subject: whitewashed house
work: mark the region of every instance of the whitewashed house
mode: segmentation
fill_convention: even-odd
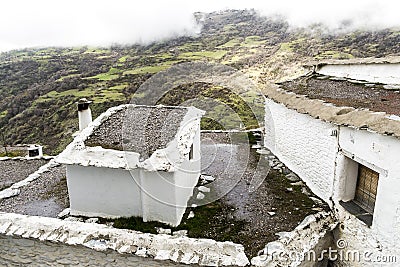
[[[200,175],[200,120],[204,112],[193,107],[142,106],[136,105],[123,105],[111,108],[91,123],[87,124],[87,117],[91,116],[89,108],[85,101],[81,101],[78,106],[80,120],[85,120],[82,124],[81,131],[70,145],[57,157],[57,161],[67,165],[67,181],[72,215],[115,217],[140,216],[145,221],[159,221],[175,226],[179,224],[185,211],[187,202],[191,195]]]
[[[334,264],[338,266],[378,266],[377,262],[400,260],[400,244],[398,240],[400,233],[400,66],[399,58],[338,61],[327,61],[309,65],[313,71],[305,76],[277,85],[269,85],[264,89],[266,108],[264,144],[284,163],[304,180],[312,191],[328,203],[340,224],[334,232],[334,237],[340,250],[345,252],[342,257],[338,256]],[[346,253],[354,256],[345,259]]]

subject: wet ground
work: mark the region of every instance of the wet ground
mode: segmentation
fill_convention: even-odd
[[[221,240],[227,240],[244,245],[246,253],[249,257],[256,256],[259,250],[263,249],[266,243],[277,239],[276,233],[284,231],[292,231],[307,215],[315,213],[327,207],[316,203],[310,198],[312,192],[300,181],[291,181],[285,176],[292,173],[271,154],[267,155],[259,155],[255,149],[250,149],[247,141],[232,134],[230,139],[227,135],[221,134],[208,133],[202,135],[202,155],[203,173],[213,176],[216,180],[204,186],[210,188],[210,192],[202,192],[206,196],[201,200],[196,199],[196,191],[192,201],[198,205],[205,204],[217,198],[217,200],[209,204],[191,209],[195,215],[208,216],[207,209],[214,211],[217,205],[220,209],[207,218],[207,225],[202,226],[203,231],[195,235]],[[269,162],[273,162],[274,168],[269,169]],[[231,226],[222,229],[220,225]],[[186,219],[183,223],[191,221]],[[191,232],[189,228],[189,237]]]

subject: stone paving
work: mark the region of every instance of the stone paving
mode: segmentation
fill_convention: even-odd
[[[140,257],[127,254],[120,254],[111,250],[101,252],[80,246],[67,246],[60,244],[20,238],[0,235],[0,245],[1,249],[0,258],[0,266],[106,266],[117,266],[121,267],[128,266],[142,267],[146,266],[184,266],[184,265],[166,261],[158,261],[147,258]]]

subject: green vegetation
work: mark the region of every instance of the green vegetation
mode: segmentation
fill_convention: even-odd
[[[0,152],[0,157],[22,157],[26,155],[26,151],[18,150],[14,150],[10,151],[7,151],[7,153],[5,152]]]
[[[58,82],[62,82],[66,79],[77,77],[81,76],[79,75],[81,74],[71,74],[64,76],[60,78],[57,80],[55,81]]]
[[[90,77],[84,78],[87,79],[97,79],[103,81],[109,81],[114,80],[120,77],[119,76],[119,75],[122,71],[116,68],[113,68],[113,67],[106,73],[101,73],[97,75]]]
[[[150,66],[142,67],[131,70],[124,71],[123,75],[137,74],[141,74],[148,73],[153,74],[167,69],[172,65],[166,64],[164,65]]]
[[[220,241],[233,241],[240,242],[237,238],[239,232],[245,226],[246,222],[242,220],[238,220],[233,218],[229,218],[227,211],[233,208],[224,204],[219,199],[218,201],[202,206],[197,207],[192,209],[195,214],[194,218],[187,219],[189,210],[184,214],[182,222],[178,227],[174,227],[158,222],[153,221],[149,222],[143,222],[142,218],[138,217],[122,218],[113,220],[114,224],[113,227],[124,229],[129,229],[156,234],[157,232],[157,228],[171,229],[172,231],[187,230],[188,232],[188,236],[194,238],[211,238]]]
[[[273,80],[285,77],[304,61],[312,59],[330,58],[377,57],[400,54],[400,35],[398,29],[370,32],[360,31],[341,34],[326,34],[314,27],[314,32],[310,33],[303,29],[289,31],[287,22],[257,16],[252,10],[240,11],[228,10],[224,14],[216,13],[206,14],[201,34],[194,36],[186,36],[147,45],[115,46],[107,48],[93,47],[57,48],[59,47],[25,49],[0,53],[0,128],[9,144],[26,143],[40,143],[44,145],[46,153],[53,154],[61,151],[70,140],[77,127],[75,103],[80,97],[87,97],[94,101],[92,105],[93,117],[97,116],[110,107],[128,102],[142,83],[155,74],[182,62],[202,60],[227,64],[254,77],[261,75],[260,80]],[[208,87],[201,90],[190,84],[164,96],[164,100],[173,106],[196,97],[192,90],[199,96],[205,98],[213,98],[221,104],[215,107],[205,106],[208,118],[202,119],[202,127],[212,129],[222,127],[238,127],[242,120],[246,128],[257,127],[255,117],[243,101],[238,100],[245,95],[236,95],[217,87]],[[224,109],[224,105],[229,107],[239,115],[235,117]],[[256,101],[259,96],[253,95],[248,101]],[[145,94],[137,94],[136,98],[145,98]]]
[[[193,52],[189,52],[181,53],[178,58],[192,60],[197,60],[209,58],[211,59],[218,60],[222,58],[227,52],[226,50],[220,50],[216,51],[209,51]]]
[[[221,45],[216,48],[232,48],[238,46],[240,46],[241,42],[240,38],[235,38],[231,40],[222,45]]]
[[[8,113],[8,111],[6,110],[2,111],[0,114],[0,118],[6,117]]]
[[[127,61],[128,57],[129,56],[122,56],[124,57],[120,57],[118,60],[118,62],[123,63],[125,63]]]

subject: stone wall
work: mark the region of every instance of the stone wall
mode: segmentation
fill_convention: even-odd
[[[140,266],[153,267],[164,266],[162,267],[173,266],[185,266],[187,265],[164,261],[159,261],[127,254],[121,254],[113,250],[101,251],[97,251],[80,246],[71,246],[57,243],[0,235],[0,245],[2,253],[0,255],[0,266],[50,266],[54,267],[71,266],[92,266],[107,267],[114,266],[123,267],[128,266],[135,267]]]
[[[106,251],[110,249],[122,253],[144,257],[153,258],[157,260],[170,260],[176,262],[187,264],[195,264],[211,266],[228,266],[232,265],[243,266],[249,264],[242,245],[231,243],[233,242],[219,242],[208,239],[195,239],[186,237],[165,235],[163,234],[156,235],[121,229],[116,229],[108,226],[91,223],[73,222],[51,218],[30,216],[6,213],[0,213],[0,235],[28,238],[44,241],[51,241],[57,243],[63,243],[71,245],[80,245],[100,251]]]
[[[251,263],[255,266],[267,266],[271,267],[284,266],[298,266],[305,267],[326,266],[327,258],[321,255],[323,250],[327,250],[332,243],[332,231],[336,226],[337,224],[331,214],[326,212],[321,212],[316,214],[307,216],[292,232],[284,232],[278,233],[279,239],[276,241],[271,242],[266,245],[263,251],[261,251],[257,257],[252,258]]]

